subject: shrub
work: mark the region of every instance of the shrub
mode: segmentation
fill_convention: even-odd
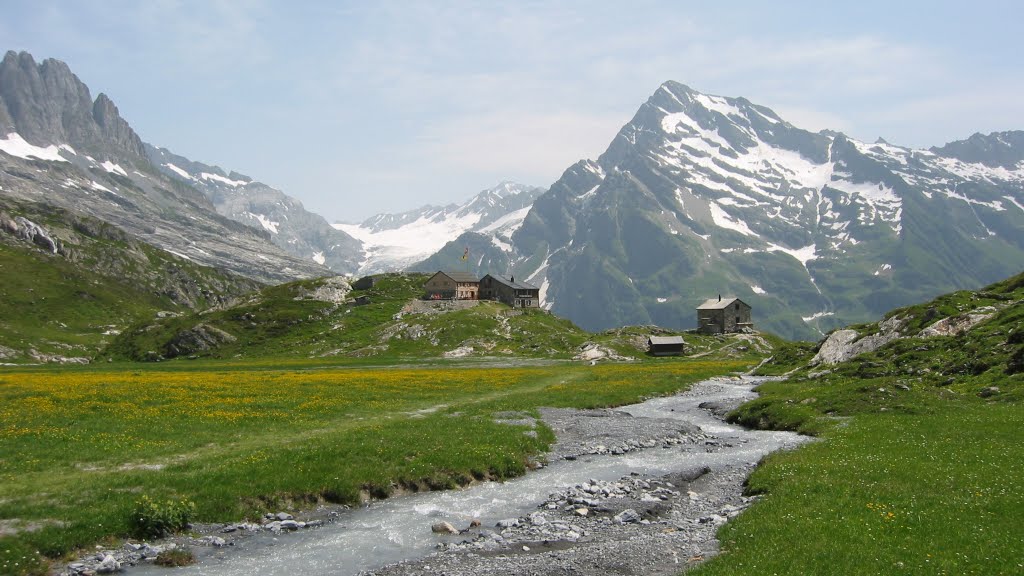
[[[147,496],[143,496],[140,500],[136,501],[129,520],[129,524],[132,534],[139,538],[159,538],[186,528],[195,512],[195,504],[185,499],[178,501],[170,500],[159,502],[152,500]]]
[[[177,567],[190,565],[195,563],[195,557],[191,550],[183,548],[172,549],[161,551],[155,559],[155,564],[166,567]]]

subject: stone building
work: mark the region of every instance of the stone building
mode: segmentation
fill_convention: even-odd
[[[443,299],[468,300],[476,300],[479,294],[480,282],[475,275],[464,272],[448,272],[438,271],[425,283],[425,299],[439,300]]]
[[[480,298],[500,301],[514,308],[540,308],[539,288],[525,283],[516,282],[513,276],[508,279],[489,274],[480,279]]]
[[[753,326],[751,319],[751,306],[734,297],[723,298],[719,295],[717,299],[710,299],[697,307],[697,331],[704,334],[734,333]]]

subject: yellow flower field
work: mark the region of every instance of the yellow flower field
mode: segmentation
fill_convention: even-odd
[[[0,519],[43,522],[44,529],[0,538],[0,544],[36,550],[51,557],[106,536],[127,534],[127,513],[140,494],[158,499],[185,498],[195,502],[199,519],[226,521],[256,514],[268,508],[319,498],[339,502],[355,502],[362,494],[385,495],[397,485],[445,487],[480,479],[522,474],[531,458],[537,458],[554,436],[543,428],[534,438],[519,427],[494,423],[493,412],[509,410],[532,411],[541,406],[612,406],[685,388],[689,382],[739,369],[743,363],[676,361],[594,366],[564,364],[535,367],[447,367],[271,369],[261,366],[205,370],[200,368],[112,370],[11,370],[0,375]]]

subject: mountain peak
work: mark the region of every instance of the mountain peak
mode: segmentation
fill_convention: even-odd
[[[934,147],[929,150],[938,155],[957,159],[969,163],[980,163],[993,168],[1000,167],[1010,169],[1016,169],[1024,160],[1024,131],[991,132],[988,136],[977,132],[965,140],[951,142],[941,147]]]
[[[141,141],[125,120],[121,118],[115,105],[104,93],[93,101],[89,89],[71,70],[67,64],[59,60],[47,59],[37,65],[31,53],[8,51],[0,65],[0,120],[6,130],[12,130],[33,145],[69,145],[108,159],[126,156],[132,160],[145,160],[145,154]]]

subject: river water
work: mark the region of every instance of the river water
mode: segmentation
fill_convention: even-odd
[[[561,460],[514,480],[478,484],[463,490],[422,493],[373,502],[362,508],[343,512],[336,522],[314,529],[276,535],[260,533],[238,541],[234,547],[199,556],[200,562],[193,566],[177,569],[173,573],[212,576],[247,576],[251,574],[293,574],[352,575],[399,561],[420,558],[434,551],[438,543],[449,537],[432,534],[430,525],[443,519],[462,529],[473,519],[479,519],[484,526],[493,526],[498,520],[519,517],[537,509],[551,493],[594,479],[610,482],[634,472],[650,475],[659,475],[707,466],[713,469],[755,463],[768,453],[800,444],[806,440],[792,433],[746,430],[726,423],[698,405],[704,402],[754,398],[755,379],[715,380],[697,383],[690,391],[676,396],[655,399],[617,409],[631,414],[641,427],[644,418],[675,419],[700,427],[703,433],[716,436],[719,444],[712,453],[685,447],[643,449],[621,455],[591,455],[572,460]],[[168,569],[143,565],[126,570],[130,574],[166,574]]]

